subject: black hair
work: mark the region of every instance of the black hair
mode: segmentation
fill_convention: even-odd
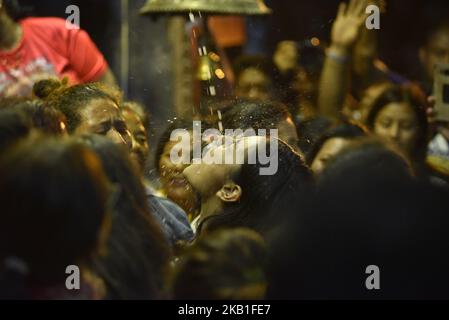
[[[318,180],[317,190],[313,204],[305,215],[295,215],[290,221],[290,228],[286,228],[276,245],[270,248],[277,264],[270,273],[273,277],[269,298],[274,299],[418,299],[447,298],[449,294],[448,258],[446,254],[449,246],[447,230],[449,223],[446,213],[448,209],[447,192],[417,182],[411,174],[410,165],[405,158],[395,150],[379,141],[368,139],[349,148],[331,161]],[[370,264],[380,267],[380,290],[367,290],[365,282],[371,273],[364,273]]]
[[[63,285],[66,278],[65,270],[67,266],[85,264],[97,250],[100,230],[108,213],[107,203],[109,195],[110,186],[97,157],[86,147],[70,139],[60,139],[33,137],[16,145],[0,158],[0,193],[2,197],[2,208],[0,216],[0,261],[12,256],[21,260],[28,266],[30,280],[37,284],[50,285]]]
[[[307,199],[310,189],[312,176],[309,170],[302,161],[301,157],[282,141],[278,139],[278,171],[272,175],[260,175],[261,163],[249,164],[245,161],[240,170],[233,180],[242,190],[242,195],[239,203],[225,204],[222,212],[205,218],[198,227],[198,234],[222,228],[246,227],[255,230],[265,237],[269,237],[285,219],[289,212],[296,210],[300,207],[301,201]],[[266,139],[267,151],[270,147],[270,140]]]
[[[312,118],[308,119],[301,119],[297,118],[295,119],[299,141],[299,148],[305,155],[309,154],[312,148],[316,143],[317,141],[332,125],[331,121],[327,118],[322,116]]]
[[[286,106],[278,102],[267,101],[263,102],[261,101],[255,102],[246,100],[238,99],[224,112],[223,124],[226,129],[241,129],[243,130],[251,128],[256,130],[256,135],[258,129],[276,129],[279,122],[291,116]]]
[[[310,167],[315,158],[325,143],[329,140],[334,138],[353,139],[365,136],[367,133],[365,129],[360,126],[355,124],[348,123],[344,123],[331,128],[325,131],[317,141],[313,145],[310,151],[306,155],[306,162]]]
[[[107,256],[95,260],[94,270],[103,278],[108,289],[108,297],[114,299],[141,299],[162,298],[164,294],[164,279],[170,252],[161,228],[151,214],[142,183],[129,160],[127,150],[106,138],[97,135],[83,136],[82,140],[99,156],[109,180],[117,187],[117,194],[112,209],[112,227],[110,236],[107,244],[108,252]]]
[[[376,119],[380,111],[386,106],[391,103],[407,103],[415,114],[417,119],[419,132],[417,141],[411,155],[411,158],[418,163],[424,162],[427,153],[428,135],[428,123],[426,111],[427,102],[424,94],[417,86],[411,85],[403,85],[401,86],[397,85],[385,90],[375,101],[367,116],[366,124],[370,130],[374,129]]]
[[[246,100],[238,99],[224,112],[223,119],[224,128],[233,130],[240,129],[244,131],[248,129],[254,129],[257,136],[259,130],[266,130],[266,134],[269,135],[271,129],[279,129],[279,123],[288,119],[291,119],[292,123],[295,128],[295,132],[298,132],[293,118],[285,105],[279,102],[269,101],[259,101],[255,102]],[[294,141],[283,141],[298,149],[298,142],[295,138]]]
[[[317,182],[319,186],[324,186],[325,188],[332,183],[336,184],[337,180],[346,181],[370,185],[368,177],[375,180],[379,179],[382,181],[399,177],[400,180],[413,177],[413,169],[409,161],[403,153],[391,143],[385,142],[375,137],[366,137],[358,140],[351,146],[340,153],[338,157],[333,158],[328,164]],[[362,170],[367,178],[360,178]],[[359,174],[349,174],[350,170]]]
[[[79,125],[81,121],[81,117],[80,112],[84,106],[94,99],[103,99],[110,100],[118,106],[120,106],[121,97],[119,92],[112,88],[107,87],[99,83],[80,84],[73,86],[67,86],[65,79],[61,82],[57,80],[49,79],[37,82],[33,87],[33,91],[36,97],[42,99],[45,104],[62,112],[65,116],[67,120],[67,129],[69,133],[73,133]]]
[[[63,134],[65,131],[66,118],[62,112],[50,106],[46,105],[40,100],[36,99],[16,98],[8,98],[1,101],[0,109],[10,109],[21,113],[30,121],[30,126],[46,134],[57,135]]]
[[[31,124],[28,118],[23,114],[15,110],[8,109],[6,110],[0,110],[0,153],[4,152],[8,147],[12,146],[21,139],[27,137],[30,132],[31,128]]]
[[[144,126],[148,133],[151,128],[150,123],[151,118],[149,113],[146,109],[144,105],[134,101],[125,101],[121,106],[123,109],[128,110],[136,114]]]
[[[218,230],[200,238],[182,254],[176,268],[174,277],[173,294],[175,300],[227,300],[260,299],[264,297],[264,289],[253,291],[247,289],[256,287],[263,288],[266,283],[265,269],[266,249],[264,241],[255,231],[243,228]],[[247,291],[252,292],[249,297]]]

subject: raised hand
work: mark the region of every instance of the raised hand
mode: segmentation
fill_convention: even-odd
[[[349,5],[345,3],[341,3],[339,7],[337,17],[333,25],[331,35],[332,45],[335,46],[346,49],[353,47],[357,40],[361,29],[364,24],[366,17],[367,17],[365,12],[368,1],[366,0],[350,0]]]

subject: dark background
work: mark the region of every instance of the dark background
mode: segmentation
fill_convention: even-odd
[[[129,0],[130,42],[130,72],[128,76],[128,96],[146,104],[162,119],[172,115],[169,111],[171,103],[170,98],[170,67],[171,61],[167,58],[169,49],[166,38],[166,19],[162,18],[157,21],[139,15],[137,11],[144,4],[146,0]],[[380,44],[380,57],[394,70],[412,78],[419,73],[417,57],[417,50],[429,24],[433,21],[449,18],[449,0],[389,0],[387,4],[387,14],[381,17]],[[274,14],[267,18],[262,18],[268,31],[263,44],[258,46],[266,48],[266,53],[270,54],[278,41],[286,39],[300,40],[314,36],[328,40],[331,25],[336,13],[339,0],[267,0],[266,2],[273,10]],[[34,6],[34,15],[66,17],[65,8],[72,3],[81,8],[81,27],[87,30],[108,59],[115,74],[120,80],[120,50],[121,0],[41,0],[37,1],[20,0],[21,4]]]

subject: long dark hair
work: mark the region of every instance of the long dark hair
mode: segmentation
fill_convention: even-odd
[[[395,150],[395,146],[384,145],[383,141],[370,139],[359,141],[331,161],[318,179],[316,195],[307,213],[290,219],[288,226],[270,248],[272,265],[271,289],[267,299],[445,299],[449,296],[448,251],[448,196],[446,190],[412,178],[409,161]],[[379,266],[381,274],[381,290],[367,290],[364,284],[369,275],[364,272],[369,265]]]
[[[110,187],[99,161],[95,154],[83,145],[70,139],[46,139],[33,137],[16,145],[0,158],[0,193],[2,197],[2,207],[0,217],[0,261],[9,257],[14,257],[23,261],[28,267],[30,276],[34,282],[45,285],[63,284],[66,277],[65,270],[68,265],[86,262],[97,249],[99,232],[107,213],[107,203]]]
[[[15,112],[23,114],[28,120],[30,123],[30,127],[37,129],[49,135],[60,135],[65,132],[66,122],[66,118],[62,112],[44,104],[40,99],[33,99],[13,97],[11,98],[3,99],[0,103],[0,110],[11,110]]]
[[[426,110],[427,102],[424,94],[416,85],[406,85],[402,86],[393,86],[382,93],[375,101],[367,117],[366,124],[370,130],[373,130],[376,118],[380,111],[386,106],[391,103],[407,103],[415,114],[417,118],[419,134],[415,147],[411,156],[413,160],[420,163],[424,162],[427,150],[428,138],[428,124]]]
[[[200,239],[192,246],[187,248],[182,254],[174,272],[173,283],[173,295],[176,300],[198,300],[207,299],[218,300],[261,299],[260,292],[253,292],[248,297],[248,287],[264,284],[266,280],[265,272],[266,248],[263,238],[254,231],[242,228],[226,229],[215,231]]]
[[[364,128],[360,127],[359,125],[348,123],[344,123],[339,125],[338,125],[327,130],[321,136],[313,145],[310,151],[306,155],[306,160],[308,165],[311,166],[314,160],[321,149],[326,142],[331,139],[336,138],[350,139],[354,139],[365,136],[367,133]]]
[[[242,189],[242,196],[240,202],[233,204],[226,204],[223,211],[218,214],[205,218],[200,224],[198,231],[199,235],[203,230],[208,231],[222,228],[245,227],[250,228],[267,237],[283,220],[291,211],[298,210],[301,201],[307,199],[307,195],[311,180],[311,173],[304,163],[300,156],[296,153],[286,144],[279,140],[278,147],[278,171],[273,175],[266,176],[260,175],[259,171],[261,167],[260,163],[254,164],[243,164],[240,171],[234,180]],[[267,149],[268,151],[271,143],[267,139]]]
[[[143,185],[133,168],[129,160],[127,151],[104,137],[93,135],[82,137],[83,141],[93,149],[101,160],[110,181],[116,185],[117,191],[116,199],[112,212],[112,228],[108,243],[108,253],[106,257],[97,259],[94,268],[99,275],[103,278],[107,286],[109,298],[120,299],[151,299],[163,297],[164,282],[166,269],[170,254],[166,240],[163,235],[161,228],[154,219],[148,207]]]
[[[14,145],[18,141],[23,138],[27,137],[31,130],[31,124],[28,118],[24,114],[19,112],[15,110],[8,109],[6,110],[0,109],[0,154],[9,147]]]

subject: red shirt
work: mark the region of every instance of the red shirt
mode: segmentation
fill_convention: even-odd
[[[65,19],[57,18],[29,18],[19,21],[24,34],[17,47],[10,51],[0,51],[0,97],[23,96],[30,96],[33,84],[37,81],[51,77],[68,77],[70,84],[74,84],[97,81],[103,76],[108,68],[107,62],[87,33],[80,29],[76,30],[67,28]]]

